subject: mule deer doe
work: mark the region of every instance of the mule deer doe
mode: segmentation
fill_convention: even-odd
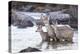
[[[55,30],[56,36],[60,41],[65,41],[72,42],[73,38],[73,33],[74,35],[73,29],[68,25],[54,25],[56,24],[52,25],[52,26]]]
[[[45,48],[48,48],[50,43],[50,41],[52,41],[49,36],[48,33],[49,32],[44,32],[42,29],[42,25],[38,25],[38,27],[36,31],[37,32],[39,32],[41,36],[42,40],[40,44],[39,45],[39,46],[43,46],[41,45],[45,42],[47,42],[47,47]]]
[[[52,24],[54,25],[50,25],[49,20],[50,19],[46,16],[42,16],[44,17],[41,17],[41,19],[44,23],[47,29],[48,33],[48,35],[57,41],[57,40],[61,41],[65,40],[64,41],[72,42],[73,36],[73,30],[69,25],[65,25],[59,26],[54,23]]]
[[[49,22],[49,18],[46,16],[42,16],[41,14],[41,19],[45,25],[49,36],[55,41],[57,41],[55,30],[53,29]]]

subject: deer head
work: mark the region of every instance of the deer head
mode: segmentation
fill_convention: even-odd
[[[44,24],[48,24],[49,22],[49,20],[48,16],[43,16],[45,15],[41,14],[41,18],[40,18]]]
[[[38,25],[37,28],[36,32],[40,32],[44,30],[42,30],[42,25]]]

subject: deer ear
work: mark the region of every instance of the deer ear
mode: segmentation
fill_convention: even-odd
[[[43,19],[43,15],[42,13],[40,19],[42,20]]]

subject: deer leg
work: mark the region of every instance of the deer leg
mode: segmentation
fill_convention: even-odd
[[[46,49],[49,49],[50,41],[51,43],[50,38],[47,43],[47,45]]]
[[[49,45],[50,46],[54,39],[50,37],[49,38],[47,42],[47,46],[46,49],[49,49]]]
[[[67,38],[65,41],[72,43],[73,43],[73,42],[72,38]]]
[[[58,38],[54,37],[54,40],[57,41],[57,39]]]
[[[41,47],[44,42],[43,40],[40,44]]]
[[[57,39],[56,37],[52,37],[54,38],[50,38],[50,41],[55,41],[56,43]]]
[[[43,44],[43,43],[46,41],[42,40],[39,45],[36,45],[41,48]]]

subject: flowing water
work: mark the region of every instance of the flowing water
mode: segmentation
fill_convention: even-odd
[[[18,28],[14,26],[11,26],[11,48],[12,52],[16,52],[15,53],[20,51],[21,50],[29,47],[33,47],[38,48],[37,46],[41,41],[41,37],[39,33],[40,32],[35,32],[37,28],[36,26],[32,27],[28,27],[23,29]],[[53,48],[51,45],[49,48],[50,49],[45,49],[47,45],[46,43],[43,44],[41,49],[39,49],[43,51],[56,50],[62,50],[73,49],[77,49],[78,47],[78,31],[76,30],[74,30],[74,34],[73,41],[75,43],[71,44],[72,43],[64,44],[53,44]],[[28,13],[24,12],[22,13],[26,15],[24,17],[27,15],[31,16],[35,19],[40,19],[41,13]],[[46,31],[45,27],[43,27],[43,30]]]
[[[11,26],[11,40],[12,40],[11,44],[12,48],[11,46],[12,50],[12,52],[16,52],[15,53],[20,51],[20,50],[24,49],[28,47],[33,47],[37,48],[37,46],[41,41],[41,37],[39,33],[40,32],[35,32],[37,28],[36,26],[32,27],[30,27],[23,29],[18,28],[14,26]],[[73,42],[75,43],[70,44],[72,43],[64,44],[57,44],[56,46],[56,43],[53,47],[53,49],[50,45],[49,49],[45,49],[47,45],[46,43],[43,44],[41,50],[43,51],[56,50],[64,50],[73,49],[77,49],[78,47],[78,40],[77,42],[78,38],[78,32],[76,29],[74,32]],[[46,31],[45,27],[43,27],[43,30]]]

